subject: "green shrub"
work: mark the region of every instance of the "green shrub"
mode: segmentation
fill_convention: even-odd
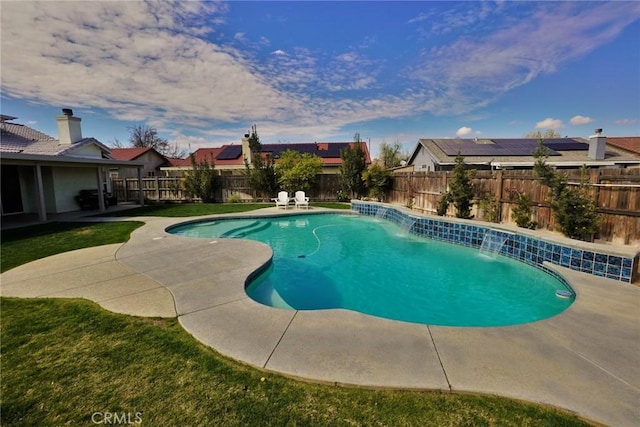
[[[359,133],[354,136],[355,143],[351,146],[347,146],[339,153],[342,160],[340,167],[340,177],[342,189],[345,193],[350,195],[350,198],[360,198],[364,193],[365,187],[365,183],[363,179],[363,174],[366,170],[367,166],[366,159],[366,155],[361,147]]]
[[[446,193],[442,193],[442,195],[438,203],[436,210],[437,215],[440,216],[445,216],[449,207],[449,205],[451,201],[451,196],[449,192],[444,192]]]
[[[190,157],[192,169],[186,172],[183,182],[184,189],[189,197],[193,197],[200,198],[203,202],[208,203],[214,201],[216,186],[216,173],[213,160],[210,165],[206,159],[199,163],[195,161],[195,158],[192,154]]]
[[[373,164],[368,170],[363,173],[362,177],[365,182],[368,189],[370,197],[378,201],[383,201],[387,190],[389,189],[391,182],[391,174],[387,169],[377,164]]]
[[[449,184],[449,190],[451,201],[456,209],[456,217],[466,219],[472,219],[471,210],[473,204],[472,200],[474,196],[474,188],[471,180],[475,172],[466,169],[463,158],[459,153],[455,160],[456,164],[453,170],[452,178]]]
[[[563,234],[571,238],[587,241],[591,241],[599,229],[600,221],[596,204],[586,192],[586,167],[583,166],[581,182],[578,187],[569,187],[567,175],[558,172],[546,163],[549,153],[548,149],[542,145],[542,140],[534,153],[536,160],[534,167],[534,173],[541,181],[545,185],[551,189],[551,198],[550,203],[555,219]]]
[[[336,195],[337,201],[340,202],[346,202],[350,201],[350,198],[343,190],[339,190]]]
[[[580,185],[579,187],[567,187],[561,193],[551,204],[554,212],[554,216],[563,233],[567,236],[571,238],[588,241],[592,241],[594,236],[599,230],[600,219],[595,202],[589,197],[584,186]]]
[[[501,206],[500,201],[497,197],[493,196],[489,193],[485,193],[482,199],[478,202],[478,206],[484,213],[484,220],[489,222],[498,223],[500,219],[500,210]]]
[[[532,211],[530,203],[530,199],[528,195],[524,193],[517,193],[516,199],[516,205],[512,212],[511,217],[514,222],[520,227],[531,229],[535,229],[537,226],[537,222],[531,221]]]
[[[291,193],[301,190],[307,192],[316,184],[318,174],[322,172],[322,160],[318,155],[307,153],[302,153],[291,150],[286,150],[281,153],[278,163],[274,166],[277,177],[277,181],[281,188]]]
[[[241,197],[237,194],[235,193],[228,196],[226,201],[228,202],[226,203],[240,203],[241,201]]]

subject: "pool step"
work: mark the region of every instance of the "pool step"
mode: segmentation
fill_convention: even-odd
[[[261,221],[255,221],[250,224],[232,229],[227,231],[220,236],[223,238],[241,238],[245,237],[249,234],[264,230],[270,226],[270,223]]]

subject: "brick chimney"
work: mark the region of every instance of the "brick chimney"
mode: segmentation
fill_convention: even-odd
[[[602,134],[603,129],[595,129],[595,135],[590,136],[589,139],[588,157],[593,160],[602,160],[605,158],[606,140],[606,136]]]
[[[62,116],[56,116],[60,144],[66,145],[70,145],[83,139],[81,131],[81,119],[77,117],[73,117],[73,113],[72,109],[64,108],[66,109],[62,109]]]
[[[250,166],[252,163],[252,155],[249,142],[249,138],[250,134],[246,133],[242,139],[242,151],[243,157],[248,163]]]

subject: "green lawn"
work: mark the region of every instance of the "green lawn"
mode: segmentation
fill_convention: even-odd
[[[0,411],[0,424],[4,426],[59,425],[92,425],[92,413],[129,413],[132,421],[138,415],[144,425],[227,425],[232,426],[275,425],[418,425],[573,426],[588,425],[570,414],[528,403],[492,396],[465,395],[435,392],[375,390],[308,383],[255,369],[224,357],[200,343],[181,328],[177,319],[149,319],[111,313],[88,301],[68,299],[25,299],[3,298],[0,323],[2,372]],[[97,236],[111,235],[101,244],[127,240],[129,234],[139,223],[122,222],[94,224],[54,224],[3,232],[1,245],[3,270],[6,262],[14,265],[51,254],[53,246],[60,242],[60,251],[95,245]]]
[[[1,236],[0,271],[2,272],[28,262],[59,253],[94,246],[116,243],[125,242],[133,230],[143,225],[143,222],[131,221],[124,221],[120,222],[82,223],[55,222],[3,231]]]
[[[151,216],[174,217],[183,217],[207,215],[237,213],[250,211],[262,208],[273,207],[274,203],[192,203],[190,204],[166,204],[150,205],[106,214],[99,214],[95,216],[127,217],[130,216]],[[350,203],[328,202],[316,202],[309,204],[313,207],[322,207],[336,209],[350,209]]]

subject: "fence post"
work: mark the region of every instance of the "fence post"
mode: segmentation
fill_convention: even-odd
[[[599,169],[593,169],[589,171],[589,181],[591,184],[600,184],[601,180],[601,170]],[[601,186],[597,185],[595,187],[595,196],[596,206],[599,206],[600,187]]]
[[[497,180],[497,190],[496,188],[499,209],[498,210],[498,223],[502,223],[502,207],[503,203],[502,199],[503,187],[503,174],[502,170],[498,170],[494,175],[493,179]]]

